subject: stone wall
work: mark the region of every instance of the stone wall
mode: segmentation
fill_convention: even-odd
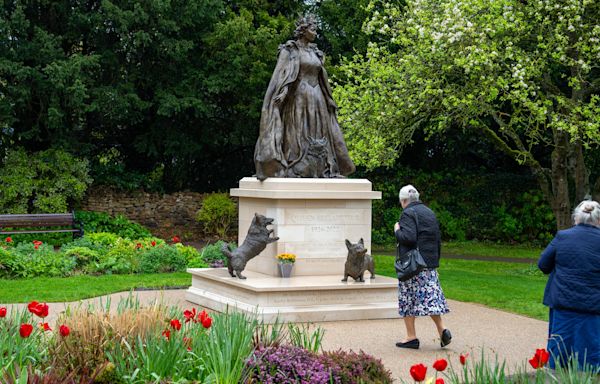
[[[177,235],[188,240],[194,240],[202,237],[202,227],[195,221],[196,212],[200,209],[204,195],[196,192],[178,192],[171,194],[148,193],[143,191],[121,192],[106,188],[95,188],[89,190],[81,206],[81,210],[98,211],[113,215],[122,214],[131,220],[149,228],[154,235],[167,238]]]

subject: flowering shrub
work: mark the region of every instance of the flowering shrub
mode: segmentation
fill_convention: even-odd
[[[316,354],[297,347],[285,345],[260,347],[255,350],[252,355],[247,361],[247,365],[250,371],[250,383],[300,383],[323,384],[331,383],[330,378],[331,377],[330,370],[319,358]],[[334,383],[340,383],[339,379],[334,381]]]
[[[12,237],[11,236],[7,236],[9,237],[6,237],[3,244],[2,243],[2,247],[6,248],[14,246],[15,243]]]
[[[393,381],[390,371],[386,369],[380,359],[377,359],[361,350],[357,353],[352,351],[347,351],[340,350],[331,352],[324,352],[321,360],[327,366],[331,368],[333,375],[340,384],[367,383],[391,384]]]
[[[296,260],[296,255],[288,253],[280,253],[282,254],[278,254],[276,257],[279,262],[286,263],[294,263]]]
[[[152,237],[132,240],[120,237],[111,233],[91,233],[84,236],[62,246],[60,250],[54,250],[54,247],[38,240],[34,240],[29,243],[20,243],[14,246],[14,241],[10,241],[10,247],[0,242],[0,277],[16,278],[23,277],[50,276],[67,276],[80,273],[89,274],[110,274],[149,273],[183,271],[190,261],[194,261],[194,267],[207,267],[200,254],[195,248],[184,245],[180,243],[168,244],[162,239]]]

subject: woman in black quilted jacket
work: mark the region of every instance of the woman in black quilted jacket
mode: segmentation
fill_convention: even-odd
[[[415,317],[420,316],[430,316],[434,322],[440,337],[440,344],[442,348],[450,343],[452,337],[450,331],[444,327],[441,315],[449,312],[448,306],[440,284],[437,272],[439,265],[441,242],[439,224],[433,211],[423,204],[419,199],[419,192],[411,185],[406,185],[399,190],[399,198],[403,210],[399,222],[395,224],[394,230],[396,236],[399,255],[404,255],[410,250],[418,248],[427,265],[419,274],[405,281],[399,281],[399,315],[403,318],[406,329],[406,338],[402,341],[396,343],[396,347],[418,349],[420,345],[415,328]]]

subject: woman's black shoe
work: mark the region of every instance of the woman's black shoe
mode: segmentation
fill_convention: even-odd
[[[420,344],[419,339],[414,339],[409,341],[402,343],[404,342],[398,342],[397,341],[396,346],[400,348],[419,349]]]
[[[444,347],[450,344],[452,337],[451,333],[448,329],[444,329],[441,336],[441,341],[440,343],[441,347]]]

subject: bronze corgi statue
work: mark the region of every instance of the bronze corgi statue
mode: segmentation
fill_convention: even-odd
[[[348,256],[345,265],[344,277],[341,282],[346,282],[349,276],[353,278],[355,281],[364,282],[363,276],[365,271],[369,270],[371,279],[375,279],[374,264],[373,259],[371,255],[367,254],[367,250],[364,246],[364,240],[361,238],[358,243],[352,244],[347,238],[345,241],[348,251]]]
[[[240,279],[247,279],[240,273],[245,269],[247,262],[256,256],[265,249],[268,244],[280,239],[277,237],[269,237],[273,233],[273,229],[267,229],[267,226],[272,224],[274,219],[255,213],[247,235],[241,246],[232,251],[229,247],[228,243],[223,244],[221,251],[227,256],[228,264],[227,266],[229,274],[233,277],[237,277]]]

